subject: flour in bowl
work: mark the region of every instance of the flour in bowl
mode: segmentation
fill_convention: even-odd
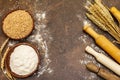
[[[36,52],[31,46],[25,45],[19,45],[21,46],[17,46],[11,54],[10,59],[10,65],[11,71],[17,74],[18,75],[28,75],[36,70],[37,66],[38,66],[39,60],[38,56]]]

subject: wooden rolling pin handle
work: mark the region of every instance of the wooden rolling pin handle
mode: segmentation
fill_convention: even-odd
[[[85,31],[89,34],[95,39],[97,39],[99,36],[99,34],[94,31],[90,26],[91,25],[85,25],[83,29]]]
[[[91,47],[87,46],[85,50],[89,53],[93,55],[97,60],[98,61],[108,68],[114,72],[118,75],[120,76],[120,65],[115,62],[106,56],[102,54],[97,52],[93,49]]]
[[[93,63],[91,62],[90,62],[86,64],[87,69],[95,73],[98,73],[100,68]]]
[[[99,55],[98,52],[97,52],[89,46],[88,45],[85,49],[88,53],[96,57]]]
[[[120,80],[120,78],[112,73],[106,70],[99,67],[93,63],[91,62],[90,62],[86,64],[87,69],[98,74],[100,76],[106,80]]]
[[[118,21],[120,24],[120,12],[116,7],[112,7],[111,6],[110,11]]]

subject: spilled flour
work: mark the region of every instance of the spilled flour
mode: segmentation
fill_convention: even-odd
[[[38,71],[35,73],[34,74],[35,76],[40,77],[40,75],[41,75],[45,72],[52,73],[53,71],[49,66],[49,65],[51,61],[49,57],[49,55],[48,44],[49,44],[52,39],[51,34],[50,36],[49,30],[46,29],[46,24],[44,22],[46,19],[46,12],[42,11],[44,12],[40,11],[42,12],[36,12],[35,15],[36,22],[35,23],[35,28],[30,36],[25,40],[21,40],[21,42],[27,41],[34,44],[38,47],[38,49],[40,52],[41,58],[40,56],[41,64],[39,66]],[[9,41],[8,47],[9,46],[11,46],[19,42],[20,41],[16,41],[13,40]],[[48,40],[47,42],[45,41]],[[48,41],[49,43],[47,43]]]
[[[86,47],[86,46],[90,46],[96,51],[100,53],[101,53],[105,54],[106,53],[93,42],[92,41],[92,37],[91,37],[88,35],[84,33],[83,33],[81,34],[80,35],[78,38],[79,41],[83,43],[81,44],[85,47],[83,49],[87,48]],[[80,66],[81,65],[85,66],[85,65],[90,62],[92,62],[98,66],[101,67],[103,67],[101,64],[96,61],[95,57],[93,57],[93,56],[89,54],[84,51],[83,54],[84,52],[83,59],[79,59]],[[82,73],[80,74],[87,77],[84,77],[84,80],[100,80],[100,78],[98,78],[96,74],[91,72],[87,73],[83,73],[85,74]],[[83,26],[88,25],[92,25],[90,19],[89,21],[85,15],[83,22],[82,20],[83,24],[82,22]],[[87,7],[90,5],[89,1],[91,0],[86,0],[85,4],[82,6]],[[80,22],[81,20],[81,15],[77,15],[77,16],[79,19]],[[85,67],[83,68],[86,69]]]
[[[96,45],[94,44],[96,43],[93,43],[89,42],[92,40],[92,36],[90,41],[90,39],[91,38],[87,35],[83,33],[84,34],[81,34],[78,38],[78,40],[82,42],[85,47],[88,46],[92,47],[94,50],[100,53],[106,54],[105,53],[101,48],[100,48]],[[81,59],[79,60],[80,64],[84,64],[83,65],[88,63],[91,62],[92,62],[98,65],[99,66],[101,65],[97,62],[96,61],[94,57],[92,55],[88,54],[85,52],[84,59]],[[83,26],[86,25],[91,25],[90,21],[86,20],[83,21]],[[87,5],[89,4],[87,3],[86,3]]]
[[[79,38],[78,36],[78,40],[82,41],[84,44],[87,43],[87,35],[82,34]]]

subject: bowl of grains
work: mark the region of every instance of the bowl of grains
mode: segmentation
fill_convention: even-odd
[[[26,11],[24,10],[17,10],[15,11],[14,11],[8,14],[4,19],[2,23],[3,23],[2,28],[2,29],[6,36],[7,36],[12,39],[16,39],[16,40],[24,38],[28,36],[28,34],[29,36],[32,31],[34,26],[33,27],[34,23],[32,16]]]

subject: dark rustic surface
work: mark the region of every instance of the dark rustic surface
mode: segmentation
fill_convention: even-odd
[[[91,44],[94,43],[93,39],[85,33],[84,33],[82,29],[83,27],[83,23],[86,19],[85,14],[86,11],[84,7],[86,3],[86,0],[35,0],[0,0],[0,26],[2,26],[2,21],[5,16],[5,15],[14,10],[19,9],[24,9],[30,12],[34,18],[35,11],[46,11],[47,15],[46,17],[47,21],[47,25],[46,29],[49,29],[51,35],[53,39],[51,43],[50,45],[49,43],[49,53],[51,61],[50,65],[49,65],[53,70],[54,71],[50,74],[46,72],[39,77],[34,76],[24,79],[20,79],[23,80],[101,80],[103,79],[99,77],[94,74],[93,74],[86,69],[84,60],[88,60],[87,59],[92,61],[93,59],[86,58],[85,55],[86,54],[88,55],[84,50],[86,46]],[[115,6],[119,9],[120,9],[119,2],[118,0],[103,0],[103,1],[108,7]],[[2,44],[6,37],[5,36],[1,30],[1,27],[0,30],[0,45]],[[4,75],[0,71],[0,80],[7,80]],[[87,35],[86,40],[85,38],[86,42],[85,44],[81,36],[85,37],[82,35]],[[84,63],[80,64],[82,59]],[[94,24],[93,26],[96,28]],[[99,30],[100,32],[102,31],[100,30]],[[106,34],[107,36],[109,35],[107,34]]]

